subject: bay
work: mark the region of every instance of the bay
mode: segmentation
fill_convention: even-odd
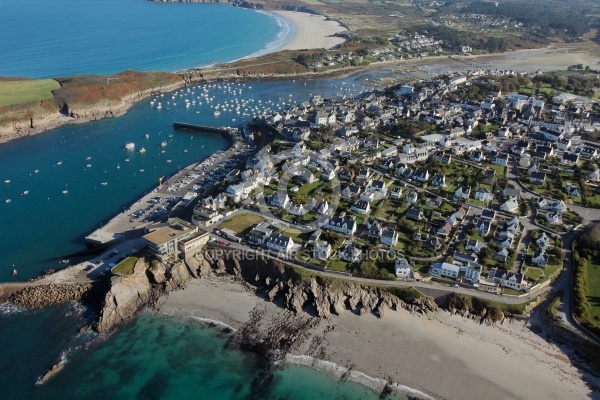
[[[274,50],[291,39],[294,28],[283,19],[270,14],[223,4],[166,3],[137,0],[0,0],[0,76],[17,76],[37,78],[85,74],[109,74],[131,69],[143,71],[157,70],[172,71],[233,60]]]

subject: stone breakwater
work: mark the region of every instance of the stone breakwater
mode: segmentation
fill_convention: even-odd
[[[34,309],[57,304],[73,301],[79,302],[84,300],[92,288],[92,283],[73,283],[69,284],[46,284],[27,287],[9,296],[8,301],[16,305],[30,309]]]

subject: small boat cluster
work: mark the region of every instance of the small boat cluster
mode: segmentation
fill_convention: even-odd
[[[226,116],[231,122],[235,122],[238,117],[245,117],[249,119],[262,115],[268,115],[285,109],[293,104],[291,93],[288,98],[279,98],[275,100],[255,100],[252,94],[252,86],[248,86],[244,83],[215,83],[213,84],[197,85],[178,90],[168,95],[162,94],[151,100],[150,105],[159,111],[164,108],[169,109],[179,106],[187,109],[195,108],[197,113],[205,113],[215,117]],[[225,99],[219,102],[218,98]]]

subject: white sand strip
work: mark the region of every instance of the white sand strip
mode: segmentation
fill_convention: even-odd
[[[275,14],[286,19],[294,25],[295,29],[295,34],[292,40],[280,50],[288,50],[317,49],[322,48],[329,49],[344,42],[344,38],[332,37],[336,33],[346,31],[345,27],[340,26],[338,22],[329,20],[322,16],[299,12],[289,11],[269,11]]]

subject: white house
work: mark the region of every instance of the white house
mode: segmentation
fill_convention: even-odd
[[[536,244],[542,249],[543,249],[547,248],[550,244],[551,243],[551,239],[547,236],[545,232],[543,232],[541,236],[541,237],[536,240]]]
[[[503,269],[497,268],[492,268],[488,275],[488,280],[490,280],[497,283],[501,286],[508,287],[520,291],[523,286],[523,274],[519,273],[514,273]]]
[[[443,276],[455,279],[459,276],[460,267],[456,265],[448,263],[442,262],[444,263],[437,263],[432,266],[428,272],[432,275],[439,276]]]
[[[292,249],[294,243],[292,239],[288,237],[281,234],[273,233],[267,238],[266,244],[268,249],[278,252],[287,253]]]
[[[498,154],[492,161],[493,164],[500,166],[506,166],[508,163],[508,155],[506,154]]]
[[[316,243],[315,244],[313,250],[313,258],[320,260],[326,260],[330,257],[331,251],[331,245],[326,241],[320,241]]]
[[[274,207],[277,207],[285,209],[289,206],[291,201],[287,193],[285,193],[275,192],[269,199],[269,204]]]
[[[545,219],[551,224],[562,224],[562,216],[560,213],[556,212],[547,212],[545,216]]]
[[[397,244],[398,240],[398,232],[394,230],[390,229],[384,229],[382,234],[380,238],[380,242],[385,245],[392,247],[393,247]]]
[[[329,218],[325,218],[324,223],[321,228],[330,230],[347,235],[353,235],[356,230],[356,224],[355,220],[351,217],[347,216],[342,217],[340,216],[336,216]]]
[[[396,260],[395,265],[395,271],[397,278],[408,280],[406,279],[412,279],[413,277],[413,270],[408,261],[404,258],[400,258]]]
[[[535,266],[544,268],[543,267],[547,266],[549,258],[548,254],[542,249],[533,254],[532,259],[532,264]]]
[[[460,186],[455,192],[455,198],[457,198],[468,199],[470,195],[471,191],[471,188],[467,186]]]
[[[512,213],[517,211],[519,207],[519,204],[517,199],[513,197],[504,202],[500,207],[500,211],[501,210],[505,212],[508,212]]]
[[[485,202],[492,201],[493,199],[493,195],[489,189],[485,188],[477,188],[475,192],[475,199]]]
[[[414,204],[417,202],[418,196],[417,192],[412,192],[408,194],[407,193],[406,199],[409,204]]]
[[[357,213],[364,214],[368,214],[370,211],[370,205],[368,201],[363,200],[359,200],[355,202],[351,205],[351,210]]]

